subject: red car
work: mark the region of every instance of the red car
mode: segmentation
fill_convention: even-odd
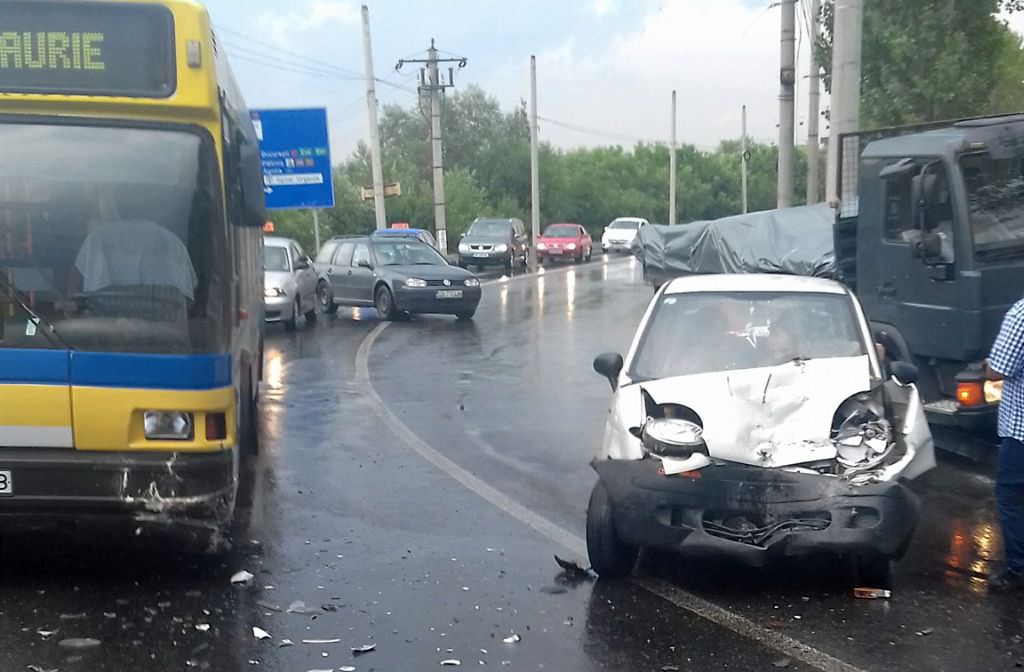
[[[591,258],[593,245],[591,236],[582,225],[568,223],[550,224],[538,239],[536,246],[536,253],[538,262],[543,263],[550,260],[572,260],[578,263]]]

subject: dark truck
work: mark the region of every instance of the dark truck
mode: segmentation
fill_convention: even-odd
[[[921,373],[918,383],[937,446],[969,455],[993,441],[1000,388],[984,381],[983,363],[993,343],[1006,310],[1024,294],[1024,114],[851,134],[841,137],[839,181],[840,199],[834,231],[835,272],[859,297],[875,335],[894,359],[916,363]]]

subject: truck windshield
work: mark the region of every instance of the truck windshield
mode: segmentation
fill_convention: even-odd
[[[976,255],[980,258],[1024,254],[1024,174],[1021,159],[996,160],[985,154],[965,155],[961,160],[967,194],[971,228]]]
[[[66,347],[92,351],[182,354],[222,351],[228,324],[230,259],[221,209],[214,151],[199,135],[184,131],[0,122],[0,142],[5,158],[0,164],[0,268],[8,282],[0,286],[0,348]],[[51,326],[59,338],[55,339],[32,322],[32,312]]]

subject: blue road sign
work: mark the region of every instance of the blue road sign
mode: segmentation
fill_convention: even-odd
[[[251,114],[259,140],[267,208],[272,210],[332,208],[335,204],[331,168],[326,109],[311,109],[269,110],[252,110]]]

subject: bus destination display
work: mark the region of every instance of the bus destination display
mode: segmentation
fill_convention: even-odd
[[[167,9],[155,6],[84,2],[15,1],[0,2],[0,92],[147,97],[169,97],[175,90],[175,60],[173,18]]]

